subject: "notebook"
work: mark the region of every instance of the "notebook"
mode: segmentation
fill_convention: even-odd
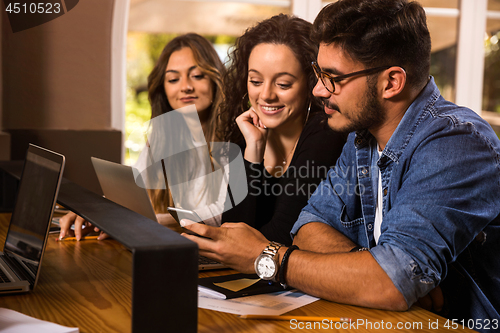
[[[283,291],[283,287],[278,283],[273,283],[273,282],[260,279],[256,274],[248,274],[239,273],[227,275],[202,278],[198,280],[198,291],[208,297],[220,299],[228,299],[248,296]]]
[[[0,252],[0,294],[27,292],[34,289],[37,283],[40,273],[41,264],[49,231],[51,221],[61,181],[65,163],[64,156],[40,147],[30,144],[28,149],[13,211],[4,246],[3,253]]]
[[[132,167],[93,157],[91,157],[92,162],[104,195],[108,199],[148,218],[156,222],[157,220],[152,204],[146,189],[137,185],[134,178]],[[226,268],[223,264],[202,256],[199,256],[199,270],[208,270]]]

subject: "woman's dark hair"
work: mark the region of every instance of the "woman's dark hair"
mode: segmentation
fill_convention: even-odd
[[[420,88],[426,84],[429,76],[431,44],[430,34],[427,27],[425,11],[419,3],[402,0],[341,0],[324,7],[315,19],[312,38],[318,45],[322,43],[329,44],[334,43],[341,48],[354,60],[362,63],[367,68],[390,65],[403,67],[407,74],[407,81],[409,85]]]
[[[175,37],[165,46],[156,64],[148,77],[148,95],[152,110],[152,118],[172,110],[167,98],[164,88],[165,72],[168,62],[172,53],[186,47],[191,48],[196,63],[204,74],[209,76],[214,86],[214,95],[212,101],[212,110],[205,135],[207,142],[214,142],[217,135],[216,131],[217,125],[217,111],[223,99],[223,92],[222,77],[225,71],[225,68],[217,53],[209,41],[200,35],[193,33],[189,33]]]
[[[316,60],[318,48],[316,44],[312,42],[309,36],[312,28],[312,24],[300,18],[283,14],[279,14],[263,21],[251,28],[247,29],[243,35],[237,39],[234,47],[229,55],[229,67],[224,78],[225,100],[222,104],[220,113],[224,127],[223,137],[225,141],[229,141],[242,144],[243,138],[234,119],[249,108],[249,101],[247,93],[248,67],[248,61],[251,53],[255,46],[265,43],[288,46],[292,51],[299,62],[308,79],[307,88],[311,105],[311,113],[319,111],[321,108],[318,100],[313,97],[312,91],[317,81],[311,63]]]

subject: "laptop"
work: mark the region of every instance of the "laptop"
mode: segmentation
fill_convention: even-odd
[[[158,223],[150,198],[146,189],[137,185],[134,176],[132,167],[93,157],[90,158],[102,189],[104,196],[108,199],[146,217]],[[199,256],[199,270],[209,270],[227,268],[227,266],[203,256]]]
[[[52,217],[61,181],[65,163],[64,156],[40,147],[30,144],[28,148],[15,203],[3,250],[0,254],[0,294],[21,293],[35,289],[40,273],[41,264],[49,232]]]
[[[146,189],[140,187],[136,184],[132,168],[128,166],[93,157],[90,157],[103,193],[106,198],[127,208],[152,220],[158,223],[157,218],[150,199]]]

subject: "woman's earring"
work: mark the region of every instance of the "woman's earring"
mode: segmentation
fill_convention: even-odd
[[[311,101],[308,106],[307,113],[305,121],[304,125],[305,124],[306,124],[310,113],[311,105]]]
[[[245,93],[242,98],[242,102],[241,107],[243,112],[247,110],[249,108],[253,106],[251,104],[250,101],[249,99],[248,102],[246,106],[244,104],[244,100],[247,96],[247,93]]]

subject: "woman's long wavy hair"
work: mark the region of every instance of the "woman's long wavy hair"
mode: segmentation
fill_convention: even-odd
[[[247,93],[248,67],[248,61],[251,53],[255,46],[265,43],[288,46],[292,51],[299,62],[308,79],[307,85],[308,95],[308,100],[311,104],[311,114],[322,109],[318,100],[311,95],[317,80],[310,62],[316,61],[318,49],[317,45],[311,41],[309,36],[312,29],[312,24],[300,18],[283,14],[279,14],[263,21],[251,28],[247,29],[243,35],[237,39],[236,43],[229,56],[229,67],[223,79],[225,94],[225,99],[221,106],[220,117],[225,125],[222,134],[225,141],[233,142],[239,144],[243,144],[243,137],[236,124],[235,120],[238,116],[249,108],[249,101]]]
[[[213,94],[211,111],[205,137],[207,142],[215,142],[218,137],[217,128],[217,111],[223,99],[223,91],[222,78],[225,72],[225,68],[217,53],[209,41],[200,35],[193,33],[189,33],[175,37],[165,46],[156,64],[148,77],[148,95],[152,110],[152,118],[172,110],[167,98],[164,87],[165,71],[169,60],[172,53],[188,46],[192,51],[196,63],[202,72],[210,78],[213,85]]]
[[[218,111],[223,99],[223,92],[222,78],[225,72],[225,68],[217,53],[209,41],[200,35],[193,33],[188,33],[174,38],[165,46],[157,62],[148,77],[148,96],[152,110],[152,118],[159,116],[173,110],[167,99],[164,87],[165,74],[166,68],[172,53],[186,47],[191,48],[196,63],[202,72],[210,78],[213,86],[213,92],[211,110],[207,125],[204,132],[205,139],[207,143],[220,141],[220,133],[218,133]],[[169,190],[148,190],[151,199],[156,212],[159,213],[167,213],[167,208],[175,206],[172,196]],[[197,170],[183,170],[182,173],[195,173]],[[176,169],[180,169],[178,165]]]

